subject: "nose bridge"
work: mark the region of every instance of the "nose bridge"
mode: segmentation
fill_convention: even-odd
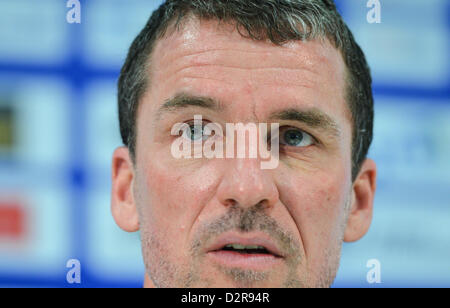
[[[220,202],[225,205],[237,204],[242,207],[249,207],[261,203],[267,206],[272,206],[277,202],[279,197],[277,188],[273,179],[270,170],[261,170],[260,160],[255,158],[236,158],[232,159],[227,159],[227,166],[226,171],[218,188],[217,194]]]

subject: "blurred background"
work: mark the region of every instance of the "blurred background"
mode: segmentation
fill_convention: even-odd
[[[161,0],[99,0],[81,1],[81,24],[70,24],[65,20],[68,9],[64,0],[0,0],[0,287],[74,287],[66,282],[67,260],[78,259],[81,263],[81,287],[138,287],[142,285],[144,269],[140,248],[139,234],[128,234],[117,228],[110,214],[110,163],[113,150],[121,144],[116,109],[116,82],[129,45]],[[381,23],[368,23],[366,16],[369,11],[366,0],[342,0],[337,3],[342,14],[365,52],[373,72],[376,116],[374,142],[369,155],[377,161],[379,172],[373,224],[367,236],[357,243],[344,245],[341,264],[334,287],[450,287],[450,34],[450,2],[446,0],[381,0]],[[382,284],[368,284],[366,277],[368,271],[367,262],[372,259],[380,260]]]

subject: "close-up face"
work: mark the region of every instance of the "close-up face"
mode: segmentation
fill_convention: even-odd
[[[383,288],[450,287],[450,212],[450,142],[450,123],[449,0],[418,1],[390,0],[131,0],[125,2],[70,0],[56,1],[2,0],[0,8],[0,48],[0,288],[154,288],[152,300],[159,296],[166,304],[240,302],[275,304],[292,294],[292,302],[298,302],[296,288]],[[172,296],[159,292],[158,288],[176,288]],[[273,288],[292,288],[279,298]]]
[[[365,161],[356,180],[352,182],[352,120],[346,97],[346,68],[340,52],[325,39],[289,42],[280,46],[267,41],[257,41],[241,36],[233,25],[220,24],[216,21],[190,19],[177,31],[170,31],[156,43],[148,63],[148,86],[141,99],[137,115],[136,158],[132,160],[126,147],[116,150],[113,163],[113,214],[119,226],[128,231],[140,230],[146,273],[146,286],[169,287],[326,287],[331,285],[338,270],[342,241],[356,241],[365,234],[370,224],[372,210],[374,166],[371,161]],[[195,115],[201,115],[204,123],[216,123],[225,128],[227,123],[279,123],[279,163],[275,169],[261,169],[261,158],[176,158],[172,153],[172,145],[179,136],[170,133],[177,123],[193,123]]]

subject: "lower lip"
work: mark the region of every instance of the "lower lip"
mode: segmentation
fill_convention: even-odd
[[[283,258],[279,257],[269,254],[245,254],[232,251],[220,250],[218,251],[212,251],[207,254],[214,261],[224,266],[231,267],[245,268],[247,269],[262,270],[270,268],[276,266],[282,262]]]

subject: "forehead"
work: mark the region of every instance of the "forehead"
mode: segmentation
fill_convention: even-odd
[[[150,90],[157,88],[158,95],[154,99],[161,104],[179,91],[193,92],[197,95],[212,96],[223,101],[241,99],[244,94],[251,95],[253,100],[261,102],[260,108],[264,109],[265,101],[271,100],[276,96],[279,100],[278,104],[286,104],[286,108],[295,101],[299,100],[307,107],[322,107],[326,110],[330,108],[348,118],[348,113],[345,104],[345,67],[340,52],[325,39],[318,39],[306,42],[292,41],[279,46],[267,41],[257,41],[243,37],[236,29],[235,25],[211,20],[200,20],[196,18],[191,18],[182,23],[180,30],[170,29],[165,36],[157,42],[150,59]]]

